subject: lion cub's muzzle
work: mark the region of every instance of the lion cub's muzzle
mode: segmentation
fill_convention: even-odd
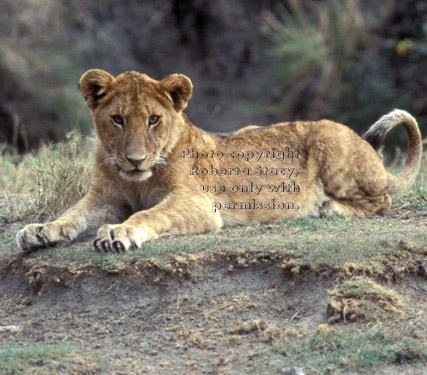
[[[147,161],[147,154],[124,154],[117,158],[120,169],[126,172],[132,172],[145,171],[150,169],[150,164],[148,159]]]
[[[133,181],[142,181],[147,179],[151,176],[153,171],[155,163],[151,163],[148,159],[146,154],[144,155],[128,155],[126,154],[116,160],[115,166],[117,170],[125,179]]]
[[[130,155],[125,155],[126,160],[136,167],[134,168],[139,168],[142,164],[147,158],[147,157],[146,153],[145,155],[139,155],[133,156],[135,155],[128,156]]]

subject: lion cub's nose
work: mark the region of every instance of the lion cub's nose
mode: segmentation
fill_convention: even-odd
[[[148,155],[125,155],[127,160],[133,164],[136,167],[142,163],[142,162],[146,160],[147,156]]]

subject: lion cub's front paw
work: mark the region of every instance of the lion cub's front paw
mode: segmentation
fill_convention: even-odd
[[[115,225],[106,224],[98,230],[97,237],[93,243],[95,250],[99,252],[123,252],[136,249],[142,246],[143,243],[149,239],[149,235],[148,232],[141,228],[121,224]]]
[[[62,225],[56,222],[49,222],[51,223],[39,224],[29,224],[17,233],[16,239],[18,247],[22,250],[26,251],[53,246],[59,242],[66,240],[70,240],[75,238],[77,234],[74,225]]]

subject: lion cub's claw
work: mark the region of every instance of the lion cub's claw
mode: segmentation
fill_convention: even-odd
[[[114,225],[106,224],[98,230],[97,237],[93,243],[93,246],[96,251],[101,253],[110,252],[121,253],[138,249],[148,238],[147,234],[144,230],[130,226],[122,225]]]

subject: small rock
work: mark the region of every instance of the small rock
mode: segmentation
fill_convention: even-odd
[[[295,367],[291,367],[293,368],[284,368],[281,370],[281,374],[284,375],[305,375],[301,368]]]
[[[18,332],[22,330],[22,326],[18,325],[11,325],[9,326],[0,326],[0,332],[9,332],[14,333]]]

